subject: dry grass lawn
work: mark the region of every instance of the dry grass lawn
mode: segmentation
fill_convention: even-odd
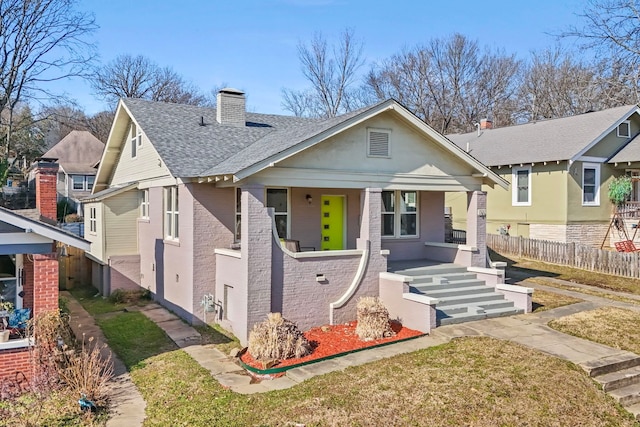
[[[571,364],[512,343],[486,338],[463,338],[444,345],[316,377],[288,390],[245,396],[223,389],[210,375],[183,351],[175,351],[148,358],[142,368],[132,370],[132,377],[147,402],[146,426],[186,425],[191,426],[293,426],[300,423],[306,426],[478,426],[634,426],[634,420],[607,396],[580,370]]]
[[[548,310],[584,301],[583,300],[561,294],[538,289],[536,289],[532,297],[533,312],[539,312]]]
[[[633,311],[612,307],[603,307],[598,309],[574,314],[551,321],[549,326],[559,331],[606,345],[615,348],[640,354],[640,313]]]

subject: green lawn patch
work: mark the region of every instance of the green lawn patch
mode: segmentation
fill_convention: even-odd
[[[111,312],[122,311],[127,305],[126,303],[114,304],[107,299],[100,295],[97,289],[90,286],[84,286],[71,289],[69,291],[92,316]]]
[[[174,351],[177,347],[164,331],[140,312],[123,312],[115,315],[96,318],[96,322],[102,330],[112,350],[116,352],[119,357],[129,370],[140,366],[141,362],[150,357],[168,351]]]
[[[209,373],[181,350],[162,353],[147,359],[145,364],[132,372],[132,377],[147,402],[146,426],[183,425],[196,426],[242,426],[246,425],[291,426],[299,423],[311,426],[393,425],[400,426],[428,425],[433,426],[469,425],[482,426],[558,425],[558,419],[565,425],[596,426],[634,426],[633,418],[604,393],[579,369],[569,363],[509,342],[485,338],[463,338],[441,346],[395,357],[314,378],[290,389],[246,396],[224,389]]]

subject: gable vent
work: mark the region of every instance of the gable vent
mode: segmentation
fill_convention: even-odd
[[[375,157],[390,157],[390,132],[382,130],[369,130],[368,135],[368,156]]]

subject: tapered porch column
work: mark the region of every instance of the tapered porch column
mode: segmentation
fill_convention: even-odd
[[[487,193],[482,191],[467,192],[467,232],[466,237],[468,246],[477,247],[477,251],[472,252],[471,261],[471,266],[480,267],[487,267],[486,230],[486,199]]]
[[[264,205],[264,186],[252,185],[242,187],[241,204],[241,256],[246,274],[246,308],[246,319],[247,323],[240,333],[245,332],[245,337],[239,337],[242,342],[246,342],[249,332],[254,324],[264,320],[271,309],[271,281],[272,259],[272,241],[273,237],[272,224],[272,219],[269,215],[268,210]]]

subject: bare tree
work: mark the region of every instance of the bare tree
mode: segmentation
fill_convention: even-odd
[[[347,29],[341,35],[339,44],[330,49],[326,40],[321,33],[316,33],[309,44],[299,43],[298,48],[298,55],[304,77],[311,83],[311,89],[300,91],[288,89],[283,89],[283,108],[298,116],[332,117],[358,107],[358,97],[353,86],[357,78],[357,72],[364,63],[362,58],[363,44],[355,39],[353,30]]]
[[[102,111],[92,116],[87,118],[87,129],[97,138],[101,141],[105,143],[107,142],[115,114],[113,111]]]
[[[196,87],[185,81],[182,77],[169,67],[160,67],[149,59],[141,55],[135,56],[124,54],[117,57],[107,65],[96,68],[92,85],[97,95],[115,105],[119,98],[143,98],[158,101],[199,105],[205,104],[208,100]]]
[[[366,78],[366,84],[378,99],[395,98],[441,133],[448,133],[472,130],[474,122],[490,115],[499,116],[503,124],[511,124],[520,72],[521,64],[513,55],[508,55],[500,51],[492,52],[487,49],[481,52],[478,43],[460,34],[454,34],[450,37],[433,39],[425,45],[405,50],[371,69]]]
[[[19,102],[31,99],[50,98],[52,94],[47,87],[47,83],[75,76],[82,76],[93,57],[93,46],[85,39],[97,28],[92,15],[75,11],[75,0],[1,0],[0,5],[0,111],[9,110],[7,133],[7,154],[9,149],[13,118],[13,110]]]

